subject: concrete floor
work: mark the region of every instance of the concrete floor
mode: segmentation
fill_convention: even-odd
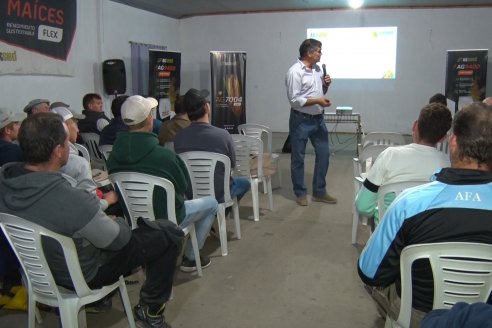
[[[268,328],[295,327],[311,328],[326,327],[384,327],[384,321],[378,317],[374,304],[364,290],[358,276],[356,262],[362,246],[351,246],[351,205],[353,200],[352,169],[352,159],[355,155],[355,139],[350,135],[330,135],[332,155],[327,179],[329,192],[340,200],[336,205],[310,202],[308,207],[300,207],[295,203],[290,180],[290,154],[282,154],[280,163],[283,177],[283,187],[274,190],[274,211],[268,211],[267,195],[260,195],[260,222],[253,222],[250,218],[252,214],[250,193],[246,194],[240,206],[242,240],[235,240],[233,221],[228,221],[229,241],[229,256],[221,257],[219,241],[209,236],[204,251],[212,257],[212,265],[205,270],[202,278],[177,270],[173,298],[167,305],[166,319],[174,327],[231,328]],[[87,315],[88,327],[128,327],[119,298],[113,297],[113,310],[103,314]],[[27,314],[23,312],[0,310],[0,327],[25,327],[27,322]],[[311,185],[314,156],[310,147],[306,156],[306,180],[309,190]],[[56,327],[60,324],[53,312],[41,312],[44,319],[43,327]],[[138,302],[139,285],[128,285],[132,305]],[[280,151],[287,134],[274,134],[274,150]],[[365,226],[359,229],[359,242],[363,244],[369,234]],[[128,279],[138,279],[141,272]]]

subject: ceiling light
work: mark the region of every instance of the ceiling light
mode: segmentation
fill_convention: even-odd
[[[360,8],[362,5],[363,4],[363,0],[348,0],[348,3],[351,8],[356,9]]]

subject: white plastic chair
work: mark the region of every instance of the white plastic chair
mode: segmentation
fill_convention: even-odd
[[[275,168],[275,173],[272,178],[276,175],[278,178],[278,184],[280,188],[282,185],[282,178],[281,171],[279,167],[280,154],[272,152],[272,132],[270,128],[264,125],[251,123],[242,124],[237,127],[239,132],[244,135],[255,137],[261,140],[266,135],[266,148],[264,148],[265,153],[269,154],[271,161]],[[267,193],[266,186],[264,186],[264,193]]]
[[[437,150],[438,150],[446,154],[449,154],[449,138],[447,135],[447,137],[436,145]]]
[[[152,200],[155,187],[160,187],[164,189],[166,193],[167,215],[170,221],[177,224],[175,206],[175,194],[174,185],[167,179],[147,174],[135,172],[119,172],[110,174],[109,177],[115,188],[121,195],[125,206],[130,216],[130,220],[132,229],[137,228],[137,221],[138,217],[143,217],[152,220],[156,220]],[[198,275],[202,277],[202,269],[194,222],[185,227],[181,227],[185,235],[190,235],[196,263]]]
[[[100,151],[105,162],[107,161],[112,150],[113,146],[108,144],[107,145],[103,145],[99,146],[99,151]]]
[[[378,193],[377,200],[379,216],[380,220],[382,219],[389,205],[390,204],[385,204],[385,197],[387,194],[394,193],[396,198],[402,191],[406,189],[424,184],[430,181],[401,181],[403,182],[392,183],[383,185],[379,187]]]
[[[254,137],[236,134],[232,134],[231,136],[233,140],[236,157],[236,166],[234,170],[234,175],[239,176],[244,176],[249,178],[251,183],[251,189],[254,217],[254,221],[259,221],[259,200],[258,185],[261,180],[266,185],[269,203],[269,209],[273,211],[273,196],[271,184],[271,175],[265,175],[263,169],[263,142],[259,139]],[[257,161],[257,167],[256,174],[252,174],[251,165],[251,160],[254,159]]]
[[[81,327],[87,327],[84,306],[101,299],[117,289],[120,293],[130,327],[136,327],[124,279],[121,275],[119,280],[113,284],[97,289],[90,289],[86,282],[81,269],[77,252],[72,239],[49,230],[39,225],[10,214],[0,213],[0,226],[20,262],[26,278],[29,295],[28,312],[28,328],[35,328],[35,318],[36,302],[59,308],[62,326],[66,328]],[[43,237],[52,238],[60,244],[75,291],[69,290],[56,284],[44,254],[42,241]]]
[[[92,168],[106,171],[106,167],[104,158],[99,148],[99,135],[95,133],[81,133],[81,136],[89,152],[91,161],[90,162]]]
[[[214,173],[218,162],[222,163],[224,167],[224,203],[219,203],[217,217],[221,247],[222,256],[228,255],[225,209],[232,206],[236,229],[236,235],[237,239],[241,239],[240,223],[237,198],[231,198],[230,189],[230,182],[229,178],[231,174],[230,160],[228,156],[219,153],[199,151],[191,151],[178,154],[185,163],[190,176],[193,192],[193,199],[197,198],[209,196],[216,198],[215,194]]]
[[[492,245],[475,243],[453,242],[445,243],[423,244],[407,246],[402,252],[400,258],[401,290],[401,304],[398,318],[395,322],[387,316],[385,327],[409,327],[411,319],[412,299],[412,265],[415,260],[422,259],[429,259],[433,274],[434,288],[433,309],[448,309],[458,302],[474,303],[479,302],[486,302],[492,290]]]
[[[358,145],[359,155],[362,151],[362,149],[370,145],[390,145],[388,146],[402,145],[406,144],[405,137],[401,134],[393,132],[372,132],[365,135],[362,140],[362,143]]]
[[[76,143],[74,143],[75,148],[79,151],[83,158],[85,158],[90,164],[90,155],[88,149],[84,146],[80,144]]]
[[[352,212],[353,216],[352,229],[352,244],[357,244],[358,224],[367,225],[364,219],[368,219],[360,215],[355,207],[355,199],[360,189],[369,169],[372,164],[383,150],[390,146],[387,144],[380,144],[378,145],[370,145],[362,149],[360,153],[358,158],[353,158],[354,190],[354,202]]]
[[[170,150],[173,150],[174,152],[174,141],[168,141],[164,143],[164,148],[166,148]]]

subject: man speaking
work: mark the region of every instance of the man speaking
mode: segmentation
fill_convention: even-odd
[[[331,105],[330,99],[323,97],[332,81],[323,64],[323,71],[318,64],[321,56],[321,42],[314,39],[306,39],[299,47],[299,58],[295,64],[291,66],[286,75],[286,82],[287,95],[291,108],[289,122],[289,133],[291,141],[291,175],[296,201],[300,206],[308,206],[307,189],[304,182],[304,157],[308,138],[315,149],[315,164],[313,178],[313,193],[312,200],[332,204],[337,203],[337,199],[329,195],[326,190],[326,176],[329,165],[329,156],[328,133],[324,120],[324,108]]]

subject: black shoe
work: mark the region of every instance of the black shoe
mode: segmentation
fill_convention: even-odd
[[[191,273],[189,272],[193,272],[197,270],[196,263],[194,260],[190,260],[185,256],[183,256],[183,259],[180,267],[181,271]],[[208,256],[204,256],[200,255],[201,265],[202,269],[206,268],[206,267],[210,266],[211,262],[211,260]]]
[[[160,311],[156,314],[150,314],[148,305],[139,304],[134,307],[134,312],[135,316],[138,321],[137,324],[139,327],[150,328],[172,328],[165,320],[163,313]]]
[[[111,294],[98,301],[94,302],[86,305],[85,309],[86,313],[95,314],[107,312],[111,310],[112,308],[112,294]]]

